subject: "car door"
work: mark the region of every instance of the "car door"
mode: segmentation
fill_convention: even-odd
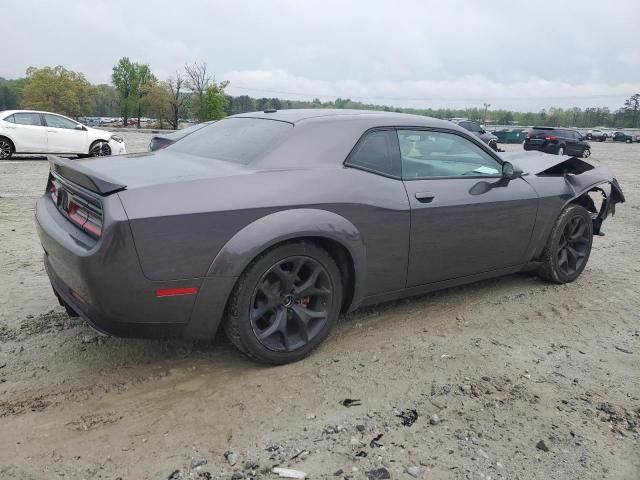
[[[397,131],[401,153],[402,176],[411,206],[411,229],[407,287],[421,285],[475,274],[521,264],[526,261],[524,256],[530,240],[537,212],[538,196],[532,187],[522,178],[511,180],[503,179],[501,173],[502,165],[499,159],[472,140],[455,131],[404,129]]]
[[[579,135],[577,132],[570,130],[565,130],[563,134],[566,138],[566,145],[565,154],[570,155],[578,155],[582,154],[582,148],[579,141]]]
[[[88,153],[88,140],[86,130],[77,128],[82,125],[60,115],[45,113],[43,116],[46,124],[46,128],[49,152],[54,153],[67,153],[84,154]]]
[[[17,112],[4,119],[4,125],[15,146],[16,152],[21,153],[43,153],[47,151],[47,136],[45,127],[43,126],[40,114],[36,112]]]

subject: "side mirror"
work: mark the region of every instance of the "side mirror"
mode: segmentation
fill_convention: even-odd
[[[484,129],[480,129],[479,133],[481,134],[485,134],[486,132],[486,130]]]
[[[522,171],[509,162],[504,162],[502,165],[502,178],[509,180],[513,180],[522,176]]]
[[[79,124],[77,125],[76,125],[74,129],[77,130],[81,131],[85,131],[86,129],[83,125]]]

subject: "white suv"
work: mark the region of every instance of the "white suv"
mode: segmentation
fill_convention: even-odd
[[[25,154],[68,154],[81,156],[103,156],[126,153],[126,149],[123,139],[103,130],[87,127],[69,118],[54,113],[46,112],[18,110],[0,111],[0,159],[9,159],[14,153]]]

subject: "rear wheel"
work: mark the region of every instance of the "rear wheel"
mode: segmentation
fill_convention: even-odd
[[[307,356],[324,341],[337,321],[342,301],[342,288],[340,272],[334,260],[325,250],[308,241],[282,244],[255,259],[240,278],[230,298],[223,324],[225,332],[235,346],[249,357],[261,362],[272,364],[283,364],[299,360]]]
[[[558,148],[557,155],[561,156],[564,155],[565,150],[563,146],[561,146]]]
[[[0,159],[10,159],[14,152],[14,148],[12,142],[6,138],[2,137],[0,137]]]
[[[539,276],[545,280],[560,284],[574,281],[583,271],[588,261],[592,245],[593,233],[593,226],[590,213],[583,207],[575,204],[570,204],[562,212],[557,219],[541,258],[542,261],[538,271]]]
[[[91,146],[89,150],[89,156],[93,157],[110,156],[112,152],[108,142],[101,140],[99,140],[94,142]]]

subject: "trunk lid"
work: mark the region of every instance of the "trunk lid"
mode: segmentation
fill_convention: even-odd
[[[251,170],[244,165],[186,154],[181,152],[177,154],[166,150],[152,152],[119,156],[99,157],[81,160],[71,160],[64,158],[52,156],[48,157],[51,164],[51,171],[93,192],[103,195],[108,195],[122,190],[144,186],[196,179],[230,176],[251,173]]]

